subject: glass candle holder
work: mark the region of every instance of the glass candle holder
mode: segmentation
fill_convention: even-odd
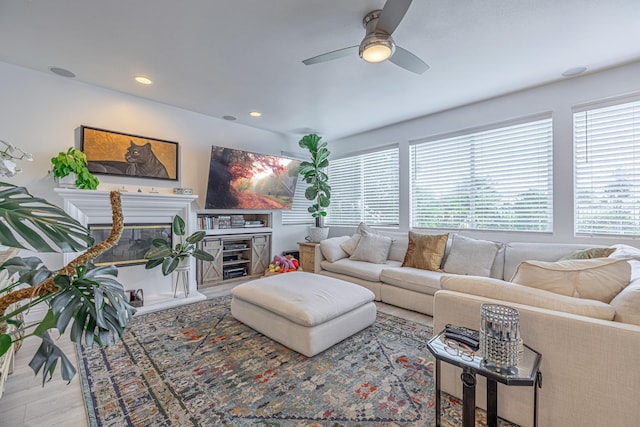
[[[520,338],[519,313],[516,309],[502,305],[490,304],[482,304],[481,309],[480,350],[485,362],[490,365],[494,365],[498,368],[508,368],[517,366],[520,361]]]

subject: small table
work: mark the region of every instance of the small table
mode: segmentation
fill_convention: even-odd
[[[534,427],[537,426],[537,390],[541,385],[542,375],[539,369],[541,358],[541,354],[525,345],[521,360],[517,366],[512,368],[499,370],[492,366],[487,365],[483,360],[482,356],[477,353],[463,355],[455,350],[448,347],[444,341],[444,330],[428,341],[428,349],[434,356],[436,360],[436,400],[435,404],[436,416],[436,426],[440,426],[440,408],[441,404],[440,389],[440,361],[445,362],[463,369],[461,376],[463,387],[463,427],[473,427],[475,423],[475,397],[476,375],[481,375],[487,379],[487,423],[489,427],[497,427],[497,382],[511,386],[534,386]]]

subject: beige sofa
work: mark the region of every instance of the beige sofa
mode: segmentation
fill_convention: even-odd
[[[448,323],[479,329],[480,319],[480,306],[484,303],[504,304],[519,310],[521,317],[521,332],[525,343],[542,354],[542,387],[539,391],[538,426],[636,426],[640,420],[640,294],[640,250],[621,245],[608,257],[621,259],[597,261],[606,266],[602,274],[590,274],[589,287],[571,286],[574,293],[583,293],[583,299],[573,294],[561,295],[563,282],[580,282],[571,271],[561,271],[555,280],[541,280],[547,290],[505,282],[526,267],[535,269],[545,264],[530,260],[553,262],[578,250],[592,248],[596,245],[512,242],[501,244],[491,265],[485,267],[485,277],[423,270],[409,267],[401,267],[408,240],[404,233],[382,233],[394,239],[387,259],[380,263],[355,260],[335,249],[352,237],[343,236],[321,242],[323,257],[319,273],[360,284],[373,291],[377,300],[434,316],[434,331],[439,332]],[[522,426],[533,426],[533,391],[531,387],[507,387],[500,384],[498,388],[498,415]],[[459,369],[442,363],[443,390],[457,397],[463,396]],[[477,404],[485,408],[485,382],[480,377],[477,389]],[[447,259],[455,248],[450,234],[442,265],[447,269]],[[587,298],[593,290],[605,288],[604,297],[599,300]],[[615,283],[626,274],[632,283]],[[625,266],[610,271],[606,265]],[[551,278],[557,273],[552,264]]]
[[[480,318],[480,306],[485,303],[504,304],[517,309],[520,313],[521,334],[525,343],[542,354],[542,386],[538,395],[538,425],[546,427],[598,426],[619,427],[637,426],[640,421],[640,406],[638,400],[640,393],[640,326],[584,316],[455,291],[443,290],[435,294],[434,331],[442,330],[447,323],[478,329]],[[522,426],[533,426],[533,392],[531,387],[508,387],[498,384],[498,415]],[[463,396],[459,369],[442,363],[441,377],[444,391],[458,397]],[[479,377],[476,390],[478,406],[486,408],[485,381]],[[469,278],[452,277],[445,280],[444,286],[464,286]]]
[[[322,256],[318,273],[352,282],[368,288],[374,293],[376,300],[432,316],[435,293],[441,289],[440,278],[444,275],[451,274],[447,269],[449,258],[455,246],[455,240],[457,236],[465,237],[460,233],[450,233],[442,263],[445,271],[433,271],[409,267],[401,267],[409,242],[408,233],[373,230],[366,230],[391,238],[392,242],[386,260],[380,264],[352,259],[342,248],[353,236],[338,236],[320,242]],[[592,247],[592,245],[578,244],[509,242],[502,244],[496,243],[497,248],[495,257],[489,265],[485,266],[489,277],[510,280],[520,263],[525,260],[555,261],[575,251]],[[476,244],[472,238],[462,244]],[[477,252],[484,252],[481,245]],[[362,224],[356,234],[362,229]],[[453,271],[460,271],[459,267]],[[487,242],[478,240],[475,242]]]

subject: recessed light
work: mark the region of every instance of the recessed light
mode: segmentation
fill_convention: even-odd
[[[262,115],[263,114],[257,111],[252,111],[248,114],[252,117],[261,117]]]
[[[145,76],[139,75],[140,76],[135,76],[135,80],[139,83],[145,85],[150,85],[153,83],[152,80]]]
[[[75,73],[72,72],[66,69],[59,67],[52,66],[48,69],[53,73],[63,77],[72,78],[76,77]]]
[[[226,115],[222,117],[224,120],[231,121],[235,121],[236,119],[236,117],[230,115]]]
[[[581,66],[577,66],[579,67],[575,67],[565,70],[562,74],[562,76],[567,77],[571,77],[584,73],[587,69],[588,68]]]

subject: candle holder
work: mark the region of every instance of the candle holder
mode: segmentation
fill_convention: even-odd
[[[480,351],[484,359],[483,362],[489,366],[494,366],[499,370],[503,369],[509,371],[518,365],[520,361],[520,350],[521,344],[519,322],[519,313],[516,309],[502,305],[490,304],[482,304],[481,309]]]

